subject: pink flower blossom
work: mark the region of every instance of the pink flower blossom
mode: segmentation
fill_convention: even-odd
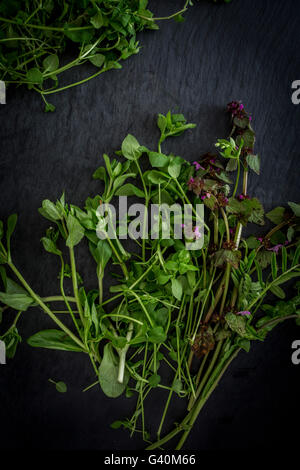
[[[200,169],[204,170],[204,168],[197,162],[195,161],[192,163],[195,167],[196,171],[198,171]]]
[[[274,247],[268,248],[268,251],[272,251],[276,253],[277,254],[280,248],[281,248],[285,245],[279,244],[275,245]]]
[[[194,230],[194,233],[195,239],[198,239],[202,237],[202,235],[199,231],[199,226],[196,226]]]

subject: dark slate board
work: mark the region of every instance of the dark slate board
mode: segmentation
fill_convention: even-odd
[[[8,90],[7,104],[0,107],[1,131],[0,189],[1,199],[1,219],[13,212],[19,212],[19,222],[14,241],[14,260],[41,296],[56,291],[56,267],[53,258],[44,253],[39,242],[47,223],[41,220],[37,210],[43,198],[55,199],[65,190],[69,201],[82,205],[87,195],[96,194],[99,188],[97,182],[91,180],[91,174],[100,163],[102,153],[118,149],[124,136],[130,132],[149,147],[157,136],[154,116],[159,112],[180,111],[199,126],[195,130],[168,144],[168,150],[194,161],[203,151],[211,150],[216,138],[227,136],[228,118],[223,111],[227,101],[240,99],[253,114],[257,137],[257,148],[262,158],[262,177],[251,176],[250,185],[267,209],[279,203],[299,199],[298,138],[300,108],[291,103],[291,82],[299,78],[299,35],[300,3],[295,0],[234,0],[230,5],[215,5],[200,1],[188,14],[185,24],[163,23],[160,32],[149,32],[139,35],[143,48],[139,55],[124,63],[123,70],[111,72],[89,83],[51,97],[58,110],[53,114],[43,114],[40,98],[24,90]],[[122,398],[115,401],[105,398],[96,388],[82,395],[81,389],[94,380],[88,360],[75,354],[31,349],[24,340],[15,359],[0,368],[0,449],[98,449],[143,449],[143,444],[139,437],[130,438],[126,432],[110,430],[109,424],[116,419],[128,416],[133,409],[135,403]],[[202,413],[186,445],[187,449],[247,449],[288,447],[297,441],[290,427],[299,420],[298,391],[299,367],[291,365],[291,344],[300,334],[293,323],[279,326],[264,344],[256,344],[250,354],[242,353],[229,370]],[[53,324],[37,309],[24,314],[19,326],[25,338],[35,331]],[[163,14],[181,7],[182,1],[151,1],[154,11]],[[160,394],[151,401],[150,423],[153,428],[158,419],[164,394]],[[47,381],[49,377],[65,380],[69,386],[68,394],[60,395]],[[92,287],[93,272],[81,253],[79,261],[79,269]],[[178,420],[182,410],[182,404],[176,404],[170,419]],[[85,76],[88,70],[75,70],[71,78]]]

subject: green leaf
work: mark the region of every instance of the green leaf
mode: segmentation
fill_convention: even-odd
[[[75,246],[81,241],[84,236],[85,231],[84,229],[75,217],[71,214],[69,214],[67,220],[67,226],[69,234],[67,239],[66,241],[66,245],[71,248]]]
[[[62,218],[62,216],[60,212],[54,203],[47,199],[42,202],[42,215],[49,219],[49,220],[54,221],[61,220]]]
[[[163,167],[167,165],[169,161],[169,157],[163,154],[156,152],[149,152],[149,159],[152,166],[153,167]]]
[[[272,276],[273,280],[275,280],[277,276],[278,269],[277,264],[276,253],[274,252],[272,253],[271,264],[271,268]]]
[[[145,198],[145,193],[140,189],[134,185],[130,183],[128,183],[116,190],[115,195],[120,196],[132,196],[134,195],[138,197]]]
[[[281,288],[277,285],[274,284],[270,287],[270,291],[275,295],[281,299],[283,299],[285,298],[285,294],[282,288]]]
[[[156,170],[152,170],[145,173],[146,179],[150,181],[150,182],[154,184],[158,184],[165,183],[169,176]]]
[[[292,262],[292,267],[296,266],[299,262],[300,254],[300,245],[298,245],[295,252]]]
[[[244,145],[244,147],[251,148],[251,150],[254,146],[255,140],[255,136],[254,132],[250,129],[247,129],[242,135],[238,136],[238,137],[236,140],[237,145],[241,145],[240,144],[243,139]]]
[[[282,249],[281,253],[282,255],[282,272],[285,272],[287,269],[287,250],[285,246],[283,246]]]
[[[4,336],[0,337],[4,342],[6,347],[6,357],[11,359],[15,356],[17,347],[18,345],[22,340],[21,336],[19,335],[18,330],[16,326],[12,326],[5,334]]]
[[[259,175],[260,173],[260,159],[259,155],[248,154],[246,158],[248,165],[255,173]]]
[[[294,236],[295,232],[294,228],[290,226],[287,231],[287,239],[290,243],[291,242]]]
[[[104,348],[103,354],[103,358],[100,365],[99,370],[99,382],[102,390],[108,397],[115,398],[119,396],[123,393],[125,389],[129,379],[129,373],[125,370],[123,383],[118,382],[118,360],[116,356],[113,351],[111,344],[106,344]]]
[[[41,71],[38,68],[34,67],[34,68],[29,69],[26,74],[26,78],[30,83],[35,84],[41,85],[43,82],[43,75]]]
[[[166,340],[167,336],[162,327],[160,326],[156,326],[149,330],[148,335],[148,340],[153,343],[158,344],[162,343]]]
[[[118,429],[122,427],[123,426],[123,422],[119,420],[118,420],[114,421],[114,422],[110,424],[110,427],[113,429]]]
[[[61,381],[57,382],[56,383],[56,390],[60,393],[66,393],[67,391],[67,387],[65,383]]]
[[[169,313],[167,308],[163,307],[156,310],[154,310],[151,314],[151,316],[157,326],[165,327],[168,321],[169,317]]]
[[[111,248],[109,244],[106,240],[99,240],[97,246],[95,247],[91,242],[90,245],[90,250],[95,260],[98,265],[101,265],[102,269],[104,269],[112,254],[112,252]]]
[[[105,61],[106,57],[102,54],[96,54],[90,57],[89,58],[90,62],[97,67],[102,67]]]
[[[183,387],[182,383],[179,379],[175,379],[177,380],[174,380],[172,387],[172,389],[175,393],[179,394],[183,389]]]
[[[2,292],[0,292],[0,301],[6,305],[16,310],[20,310],[25,311],[34,303],[34,301],[29,295],[20,293],[15,293],[11,294]]]
[[[105,182],[106,182],[107,177],[105,168],[102,166],[101,165],[93,174],[93,179],[97,179],[102,180]]]
[[[293,202],[288,202],[288,204],[292,210],[294,214],[296,217],[300,217],[300,204],[297,204]]]
[[[161,377],[157,374],[153,374],[153,375],[149,377],[148,381],[150,386],[154,388],[157,387],[157,386],[160,382],[161,381]]]
[[[253,235],[249,237],[246,240],[246,241],[248,248],[253,249],[255,249],[259,247],[260,245],[259,239],[258,241]]]
[[[276,225],[281,223],[284,219],[284,215],[285,209],[284,207],[277,207],[271,211],[267,213],[266,212],[266,217],[272,222]]]
[[[281,275],[274,283],[275,286],[278,286],[294,278],[300,277],[300,271],[296,271],[298,272],[291,272]]]
[[[46,103],[45,104],[45,112],[54,112],[56,108],[54,105],[48,102]]]
[[[142,153],[140,150],[140,145],[135,137],[130,134],[128,134],[126,138],[123,140],[122,147],[122,152],[123,156],[129,160],[136,160],[140,157]]]
[[[262,269],[264,269],[271,263],[272,253],[271,251],[265,250],[260,250],[259,252],[258,250],[256,257],[257,261],[260,265]]]
[[[93,25],[95,29],[99,29],[104,25],[104,21],[103,16],[100,10],[98,10],[98,12],[92,17],[91,17],[90,21],[92,25]]]
[[[236,170],[238,165],[238,161],[237,158],[230,158],[226,166],[226,171],[230,171],[231,172]]]
[[[238,315],[231,313],[229,313],[225,315],[225,319],[230,329],[238,334],[240,337],[248,339],[258,339],[258,335],[256,333],[254,329],[250,328],[245,317],[240,315]]]
[[[136,176],[135,173],[128,173],[117,177],[114,182],[113,185],[113,190],[115,190],[124,184],[124,183],[127,179],[131,177],[131,178]]]
[[[170,176],[174,178],[178,178],[180,174],[181,170],[181,163],[180,163],[175,159],[171,161],[168,167],[168,172]]]
[[[45,250],[50,253],[60,256],[62,253],[56,246],[54,242],[50,239],[46,237],[43,237],[41,240],[43,244]]]
[[[48,56],[43,60],[43,67],[45,70],[45,72],[51,72],[57,70],[59,66],[59,59],[57,55],[56,54],[52,54]]]
[[[7,220],[7,230],[6,234],[7,244],[7,249],[9,253],[10,251],[10,240],[13,233],[15,229],[17,221],[17,214],[13,214],[9,216]]]
[[[59,350],[79,352],[82,352],[82,349],[64,332],[60,330],[52,329],[43,330],[31,336],[27,341],[30,346],[35,347],[50,349]]]
[[[161,114],[159,114],[158,117],[157,121],[157,125],[161,132],[163,134],[167,126],[167,121],[165,117]]]
[[[87,30],[78,30],[72,31],[70,28],[68,31],[68,25],[65,25],[64,33],[66,37],[67,37],[74,42],[79,43],[84,43],[88,44],[90,42],[94,35],[94,31],[93,29]]]
[[[177,300],[181,300],[182,294],[183,294],[183,290],[181,282],[177,279],[172,279],[171,283],[172,289],[172,293]]]
[[[239,262],[241,255],[240,251],[236,250],[237,251],[225,250],[227,249],[222,249],[217,251],[214,255],[214,262],[215,266],[222,266],[226,263],[227,263],[231,264],[236,270],[238,268]]]
[[[251,351],[250,350],[251,344],[250,340],[242,338],[239,338],[238,343],[237,343],[239,347],[240,347],[246,351],[247,352]]]

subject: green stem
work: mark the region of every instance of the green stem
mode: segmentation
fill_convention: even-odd
[[[84,318],[82,306],[80,301],[78,288],[77,273],[76,268],[74,251],[73,247],[70,247],[69,250],[70,256],[71,270],[72,280],[74,295],[81,320],[83,325],[84,325]]]
[[[176,450],[180,450],[185,442],[201,410],[210,396],[217,386],[220,380],[227,369],[240,350],[241,349],[237,349],[233,354],[221,371],[219,375],[216,380],[207,393],[204,397],[200,397],[198,403],[196,403],[194,408],[191,411],[192,414],[189,422],[189,426],[187,430],[185,430],[177,446],[176,445]]]
[[[64,296],[57,296],[59,295],[55,296],[44,297],[41,299],[45,302],[52,302],[65,301],[65,299],[70,302],[75,303],[76,303],[76,301],[75,297],[68,296],[62,297]]]
[[[37,25],[33,24],[26,24],[26,27],[42,30],[49,31],[54,31],[65,32],[65,28],[54,27]],[[68,31],[77,31],[93,29],[95,27],[91,26],[85,26],[81,27],[78,27],[68,28]],[[21,26],[17,21],[11,20],[1,17],[0,16],[0,21],[12,24],[17,24],[15,25]]]
[[[8,262],[8,265],[23,285],[30,295],[40,306],[44,311],[73,341],[81,347],[84,352],[87,352],[85,345],[73,334],[71,330],[68,329],[53,313],[49,308],[42,300],[31,288],[17,269],[12,262]]]

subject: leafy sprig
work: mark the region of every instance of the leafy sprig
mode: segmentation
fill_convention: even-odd
[[[162,149],[162,144],[194,127],[180,114],[158,115],[159,138],[152,150],[141,145],[134,136],[128,135],[123,141],[115,159],[104,154],[104,166],[98,167],[93,176],[99,182],[100,194],[87,198],[84,208],[66,203],[64,195],[55,202],[44,200],[39,213],[52,223],[41,241],[45,249],[60,263],[58,293],[41,298],[26,281],[12,259],[11,242],[17,219],[16,214],[9,217],[5,228],[0,224],[0,250],[2,289],[0,293],[1,309],[8,320],[11,310],[17,312],[11,326],[0,338],[5,342],[9,358],[13,356],[21,339],[17,321],[25,310],[38,307],[55,322],[56,328],[39,331],[26,341],[33,347],[79,352],[89,355],[95,380],[85,391],[98,384],[107,396],[116,398],[123,393],[128,397],[136,396],[136,410],[131,418],[122,419],[112,424],[113,429],[122,426],[132,433],[141,432],[150,449],[161,447],[174,437],[181,434],[177,449],[183,446],[201,409],[240,350],[250,351],[253,341],[263,341],[271,330],[284,320],[293,319],[299,324],[299,281],[295,284],[297,295],[286,301],[285,285],[300,277],[300,204],[291,202],[265,214],[261,202],[249,193],[248,172],[253,168],[248,164],[249,155],[253,155],[254,135],[250,118],[241,103],[234,102],[229,105],[233,126],[231,137],[217,141],[218,154],[205,154],[197,161],[191,163]],[[151,203],[170,205],[201,204],[205,206],[204,241],[202,250],[187,250],[185,242],[202,236],[196,225],[183,241],[176,238],[171,224],[171,238],[166,240],[162,235],[163,219],[156,218],[156,238],[135,239],[136,249],[125,248],[121,235],[125,224],[133,222],[132,217],[118,221],[115,238],[105,236],[100,240],[96,232],[107,233],[107,223],[97,212],[100,205],[114,201],[121,195],[137,198],[148,208]],[[145,414],[148,398],[155,387],[165,391],[166,399],[155,442],[149,434]],[[95,262],[95,281],[93,290],[88,290],[76,267],[76,249],[85,242],[90,254],[87,262]],[[182,422],[162,438],[167,411],[174,394],[187,401],[187,413]],[[242,229],[254,223],[260,231],[259,235],[243,238]],[[104,292],[103,279],[109,276],[115,277],[109,292]],[[73,295],[68,296],[65,292],[65,278],[72,278]],[[273,224],[269,231],[261,232],[266,216]],[[72,327],[66,326],[65,316],[72,320]],[[150,235],[145,223],[142,235]],[[236,163],[235,169],[227,163],[232,161]]]

